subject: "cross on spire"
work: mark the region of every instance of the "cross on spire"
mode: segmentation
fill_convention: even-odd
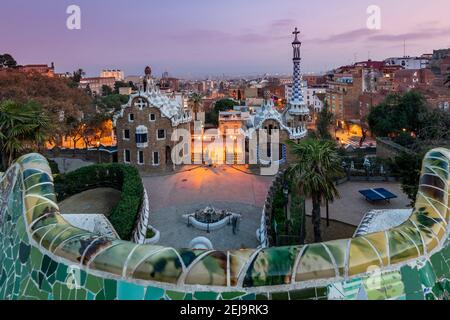
[[[297,27],[295,27],[295,29],[293,33],[297,39],[298,34],[300,34],[300,30],[299,32]]]

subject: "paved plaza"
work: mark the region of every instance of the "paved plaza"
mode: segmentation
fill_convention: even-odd
[[[227,166],[218,166],[216,167],[201,167],[190,171],[186,171],[171,175],[155,177],[143,177],[144,184],[149,195],[151,211],[150,223],[161,232],[161,238],[159,244],[177,247],[186,247],[193,238],[200,236],[204,236],[210,239],[215,249],[229,249],[252,248],[259,246],[256,237],[256,231],[259,227],[261,216],[261,211],[269,188],[273,178],[248,174]],[[182,220],[182,215],[192,213],[209,205],[213,205],[218,209],[226,209],[242,215],[239,231],[237,235],[233,235],[231,225],[220,230],[209,233],[190,227]]]
[[[228,166],[219,166],[214,168],[204,167],[171,175],[161,176],[143,177],[144,184],[149,194],[151,209],[150,223],[161,232],[160,244],[177,247],[186,246],[194,237],[205,236],[209,238],[216,249],[237,249],[243,247],[253,247],[258,245],[254,234],[259,227],[261,212],[267,192],[273,178],[248,174]],[[375,209],[406,209],[410,201],[402,191],[399,183],[383,182],[348,182],[338,186],[341,197],[329,206],[331,219],[351,225],[358,226],[367,211]],[[213,205],[220,209],[227,209],[243,215],[239,235],[233,235],[231,227],[226,227],[219,231],[208,233],[187,226],[180,216],[206,207],[208,205]],[[386,188],[399,197],[389,202],[369,203],[358,192],[359,190],[379,187]],[[307,214],[311,213],[311,201],[307,200]],[[326,216],[325,206],[321,215]]]
[[[336,220],[342,222],[356,226],[358,226],[366,213],[372,210],[393,209],[406,209],[411,202],[403,192],[399,183],[389,182],[347,182],[337,187],[341,197],[333,202],[329,204],[329,209],[330,219]],[[365,198],[357,191],[372,188],[385,188],[399,197],[388,202],[384,201],[372,203],[365,200]],[[312,205],[311,200],[307,200],[306,205],[306,210],[308,215],[311,215]],[[322,217],[326,217],[326,211],[324,205],[321,210]]]
[[[263,207],[267,195],[267,191],[274,178],[270,176],[259,176],[245,173],[228,166],[218,166],[216,167],[200,167],[190,171],[186,171],[171,175],[157,176],[150,177],[150,176],[143,177],[144,185],[148,193],[152,210],[156,211],[174,206],[179,206],[201,202],[216,201],[231,201],[235,203],[241,203],[258,207]]]

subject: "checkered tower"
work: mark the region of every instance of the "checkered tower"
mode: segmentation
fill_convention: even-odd
[[[299,116],[299,122],[303,123],[306,121],[306,117],[309,116],[309,110],[306,105],[302,95],[301,88],[301,43],[298,38],[298,34],[300,33],[296,27],[294,31],[295,38],[292,43],[293,49],[293,65],[294,63],[293,80],[292,95],[290,101],[289,111],[290,115],[295,116]]]

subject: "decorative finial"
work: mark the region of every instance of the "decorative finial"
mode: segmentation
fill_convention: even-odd
[[[298,41],[298,34],[300,34],[300,32],[296,26],[295,29],[293,33],[291,33],[295,35],[295,40]]]

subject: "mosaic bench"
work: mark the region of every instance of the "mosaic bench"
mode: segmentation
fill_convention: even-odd
[[[448,299],[450,290],[450,249],[448,240],[450,207],[450,150],[436,149],[427,154],[424,161],[417,203],[410,219],[397,228],[354,238],[301,246],[229,251],[211,251],[180,249],[150,245],[141,245],[97,235],[71,226],[60,214],[56,200],[51,172],[45,158],[38,154],[29,154],[18,159],[0,179],[0,299],[141,299],[158,300],[163,299],[184,300],[224,299],[228,300],[303,299]]]

